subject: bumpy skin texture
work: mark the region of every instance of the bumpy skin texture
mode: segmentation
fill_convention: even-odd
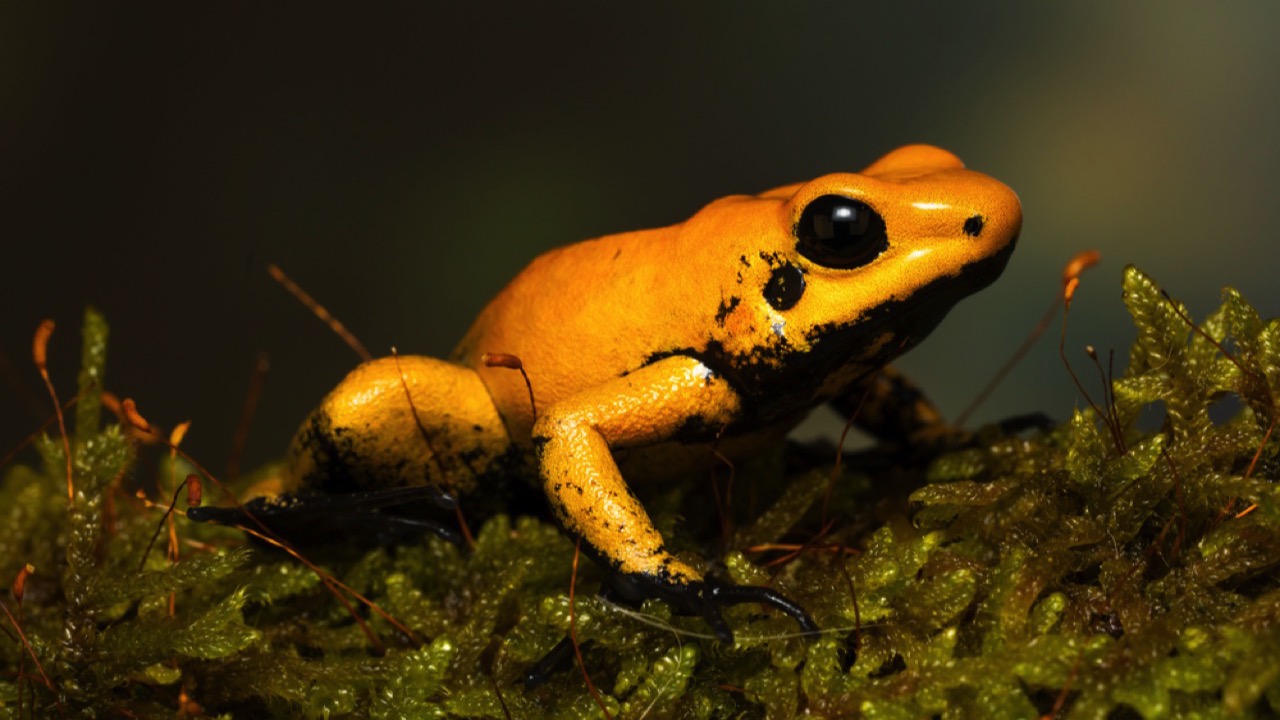
[[[497,470],[493,465],[511,453],[511,443],[501,425],[501,419],[480,378],[474,371],[433,357],[410,356],[383,358],[357,366],[306,420],[291,445],[290,476],[305,481],[306,489],[333,493],[375,490],[431,482],[453,491],[468,492],[474,488],[478,478]]]
[[[938,147],[910,146],[894,151],[859,173],[837,173],[752,196],[733,196],[714,201],[683,223],[658,229],[618,234],[562,247],[538,257],[483,310],[448,362],[421,358],[380,359],[356,368],[306,422],[294,443],[290,486],[337,487],[423,483],[467,491],[493,473],[519,467],[537,474],[561,523],[615,569],[665,590],[702,587],[702,572],[672,556],[627,484],[711,461],[710,445],[731,456],[784,433],[810,409],[828,400],[849,413],[876,370],[920,341],[958,300],[995,280],[1011,253],[1022,222],[1019,201],[1010,189],[990,177],[965,169],[959,159]],[[882,219],[887,246],[870,261],[853,268],[825,267],[800,250],[796,232],[809,203],[831,195],[863,202]],[[876,407],[913,392],[894,375],[873,384],[860,414],[878,435],[912,435],[939,418],[914,394],[909,414]],[[536,396],[536,416],[520,373],[483,364],[484,353],[515,354],[523,363]],[[421,424],[413,423],[404,388],[408,387]]]

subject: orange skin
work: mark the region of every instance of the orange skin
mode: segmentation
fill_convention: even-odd
[[[673,474],[711,461],[711,445],[732,457],[786,433],[807,411],[826,401],[847,409],[872,385],[862,423],[879,436],[919,434],[940,419],[927,403],[918,402],[907,417],[875,406],[905,391],[900,377],[874,372],[921,340],[959,299],[995,280],[1011,253],[1022,222],[1019,201],[1010,189],[938,148],[920,145],[897,149],[859,173],[835,173],[754,196],[733,196],[714,201],[682,224],[588,240],[547,252],[535,260],[487,305],[448,361],[417,357],[384,358],[358,366],[323,402],[295,437],[285,490],[301,487],[348,490],[426,483],[466,493],[496,473],[536,472],[560,523],[617,571],[675,589],[702,582],[702,571],[672,555],[626,481]],[[857,200],[879,215],[887,245],[852,267],[831,267],[797,238],[809,204],[828,195]],[[536,395],[536,418],[520,373],[483,364],[483,353],[506,353],[520,357]],[[406,385],[424,431],[414,422],[405,393]]]

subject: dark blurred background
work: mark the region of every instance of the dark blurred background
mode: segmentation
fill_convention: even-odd
[[[1280,314],[1274,227],[1280,181],[1280,5],[1274,3],[1110,2],[613,4],[385,3],[381,4],[143,3],[101,2],[66,8],[54,3],[4,3],[0,11],[0,398],[0,449],[12,446],[47,414],[49,405],[30,362],[31,333],[44,316],[59,322],[50,348],[53,375],[65,398],[73,394],[81,310],[89,302],[104,311],[112,329],[107,384],[160,426],[193,420],[186,445],[214,469],[223,467],[257,355],[268,352],[271,366],[248,444],[247,464],[279,456],[302,415],[356,362],[354,354],[266,275],[266,262],[278,263],[375,350],[446,355],[487,298],[539,251],[594,235],[678,222],[710,199],[863,166],[903,142],[938,143],[1019,190],[1027,217],[1020,247],[1000,283],[959,307],[929,341],[902,363],[954,415],[1034,325],[1055,291],[1063,262],[1080,249],[1098,247],[1105,263],[1086,277],[1071,320],[1070,347],[1091,343],[1124,357],[1132,332],[1119,300],[1120,269],[1136,262],[1203,316],[1224,284],[1236,285],[1267,315]],[[1056,328],[988,403],[980,419],[1038,409],[1063,419],[1079,401],[1056,355]]]

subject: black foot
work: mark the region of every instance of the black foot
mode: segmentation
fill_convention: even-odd
[[[570,667],[574,654],[571,637],[566,636],[559,643],[528,670],[522,675],[522,682],[526,689],[532,689],[546,682],[553,675]]]
[[[1047,432],[1057,426],[1056,422],[1046,414],[1039,412],[1034,412],[1006,418],[996,423],[1002,432],[1008,434],[1014,434],[1029,430],[1037,430],[1041,432]]]
[[[806,611],[798,604],[771,588],[728,584],[712,579],[699,582],[680,584],[655,579],[642,575],[617,575],[611,587],[606,587],[601,593],[607,600],[629,604],[637,604],[639,600],[656,597],[669,603],[681,614],[701,616],[711,628],[717,640],[730,645],[733,641],[733,632],[721,614],[721,608],[746,603],[758,603],[771,606],[793,618],[804,634],[812,636],[819,633],[820,629]],[[565,637],[555,647],[523,674],[522,681],[527,690],[543,684],[553,675],[568,668],[574,655],[571,638]],[[590,641],[581,644],[584,648]]]
[[[710,627],[717,640],[728,644],[733,642],[733,632],[721,614],[722,608],[740,604],[759,603],[773,607],[794,619],[804,634],[813,635],[819,632],[818,626],[801,606],[775,590],[760,586],[734,585],[711,578],[699,582],[681,583],[636,574],[615,576],[612,589],[624,600],[637,601],[648,598],[659,598],[669,603],[681,614],[701,616]]]
[[[205,506],[189,508],[186,514],[188,520],[257,529],[259,521],[273,532],[291,542],[305,545],[318,544],[338,538],[357,539],[382,544],[401,542],[429,533],[455,544],[462,544],[457,532],[447,525],[421,517],[410,506],[428,504],[447,511],[456,507],[456,500],[438,489],[425,486],[413,486],[389,490],[328,495],[320,494],[298,496],[290,495],[256,498],[239,507],[219,507]],[[392,508],[410,511],[406,515],[386,511]],[[254,517],[246,516],[245,509]]]
[[[988,434],[986,430],[968,431],[957,427],[945,425],[919,432],[906,446],[891,448],[897,456],[913,464],[924,464],[942,454],[958,451],[982,445],[984,437]],[[1012,435],[1031,430],[1046,432],[1055,427],[1056,423],[1048,416],[1043,413],[1036,412],[1012,416],[994,423],[994,427],[1003,435]]]

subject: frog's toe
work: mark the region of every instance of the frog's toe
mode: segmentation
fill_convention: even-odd
[[[535,688],[545,683],[555,673],[568,669],[574,656],[573,639],[567,635],[555,646],[524,673],[519,679],[527,690]],[[586,645],[590,640],[581,644]]]
[[[815,635],[821,631],[816,623],[804,608],[781,593],[771,588],[760,586],[728,584],[710,580],[704,583],[705,587],[704,594],[709,596],[709,603],[720,608],[745,603],[757,603],[770,606],[791,617],[799,626],[804,635]]]
[[[679,614],[699,615],[708,624],[717,640],[726,644],[733,644],[733,632],[721,612],[723,608],[739,604],[756,603],[770,606],[793,618],[805,635],[816,635],[821,630],[803,607],[772,588],[727,583],[712,579],[688,582],[677,582],[641,574],[618,574],[601,593],[608,601],[632,604],[652,597],[668,602]],[[541,685],[553,674],[568,668],[574,653],[571,639],[567,636],[520,677],[527,690]]]
[[[818,626],[804,608],[774,589],[760,586],[737,585],[713,579],[685,582],[678,582],[639,574],[620,575],[614,580],[612,596],[632,601],[650,598],[657,598],[665,601],[682,614],[702,616],[718,641],[728,644],[733,643],[733,632],[721,613],[723,608],[739,604],[756,603],[773,607],[794,619],[804,634],[811,635],[819,632]]]
[[[1033,412],[1004,418],[996,424],[1003,434],[1017,434],[1029,430],[1033,430],[1043,433],[1048,432],[1056,427],[1057,423],[1049,416],[1042,412]]]

